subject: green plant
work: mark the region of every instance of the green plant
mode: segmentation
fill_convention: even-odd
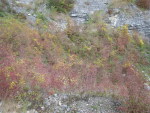
[[[47,4],[48,8],[54,8],[58,11],[56,12],[63,13],[67,13],[68,12],[73,8],[74,4],[74,0],[48,0]]]
[[[43,20],[41,21],[46,21],[47,20],[45,16],[41,13],[35,13],[37,14],[37,18]]]
[[[90,107],[94,110],[98,110],[98,106],[97,105],[93,105]]]
[[[0,11],[0,17],[2,17],[6,16],[6,13],[2,11]]]

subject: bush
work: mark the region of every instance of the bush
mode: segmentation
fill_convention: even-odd
[[[138,0],[137,3],[138,6],[145,9],[150,9],[150,0]]]
[[[47,8],[54,8],[60,13],[64,13],[68,12],[73,8],[74,0],[48,0],[47,6],[49,7]]]
[[[149,110],[149,106],[148,91],[144,89],[144,85],[145,81],[142,76],[144,76],[142,72],[148,73],[150,64],[149,59],[149,45],[136,34],[132,37],[128,32],[128,26],[124,26],[117,29],[108,29],[106,24],[99,20],[97,14],[95,18],[93,14],[90,22],[81,27],[68,24],[68,28],[63,32],[58,32],[51,34],[47,31],[43,31],[41,23],[38,23],[42,30],[38,31],[38,30],[29,28],[25,23],[22,23],[16,19],[9,17],[0,17],[0,33],[2,33],[0,36],[0,98],[7,97],[12,97],[17,96],[17,99],[23,101],[32,99],[31,101],[37,103],[39,98],[32,98],[38,92],[40,96],[41,95],[46,93],[51,95],[58,91],[67,91],[80,92],[85,91],[104,92],[110,95],[112,94],[119,95],[124,98],[125,102],[127,103],[124,109],[126,109],[127,113],[136,113],[140,112],[145,113]],[[135,65],[142,65],[142,69],[138,69]],[[33,93],[28,92],[32,91]]]

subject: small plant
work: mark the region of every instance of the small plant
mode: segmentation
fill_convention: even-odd
[[[54,8],[58,11],[56,12],[62,13],[66,13],[70,11],[73,7],[74,6],[73,3],[74,5],[74,0],[48,0],[47,6],[49,7],[47,8]]]
[[[41,13],[35,13],[37,14],[37,18],[43,20],[41,21],[46,21],[47,20],[45,16]]]
[[[0,11],[0,17],[2,17],[6,16],[6,13],[2,11]]]

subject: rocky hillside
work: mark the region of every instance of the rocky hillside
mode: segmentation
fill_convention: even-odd
[[[150,47],[149,43],[150,37],[150,4],[149,0],[74,0],[56,0],[0,0],[0,113],[83,113],[150,113]]]
[[[139,32],[144,36],[150,38],[150,11],[148,10],[142,10],[136,6],[136,5],[132,3],[133,4],[126,4],[121,3],[123,1],[116,1],[116,2],[112,0],[77,0],[74,8],[72,12],[71,13],[71,17],[75,19],[76,21],[80,23],[84,22],[89,19],[90,14],[92,14],[96,11],[102,11],[100,12],[104,13],[104,20],[106,20],[106,22],[110,24],[114,27],[120,27],[118,26],[128,25],[130,30],[135,30]],[[119,4],[124,4],[120,6],[118,6],[116,5]],[[119,2],[121,2],[120,3],[116,3]]]
[[[79,23],[83,23],[88,20],[90,19],[90,15],[94,13],[95,11],[99,11],[103,12],[105,18],[104,19],[105,21],[114,27],[120,27],[118,26],[128,25],[129,29],[130,30],[134,30],[139,32],[145,37],[146,37],[150,38],[150,11],[148,10],[143,10],[139,8],[135,4],[131,3],[129,4],[125,3],[121,3],[124,1],[110,0],[76,0],[74,6],[74,7],[70,13],[70,16],[75,19],[76,22]],[[37,18],[42,16],[49,21],[52,21],[51,14],[50,16],[50,11],[47,9],[46,0],[7,0],[3,3],[8,4],[4,6],[4,8],[12,10],[16,13],[23,14],[27,19],[29,21],[32,23],[35,23],[36,19]],[[62,23],[57,22],[60,24],[65,24],[67,23],[63,21],[63,23],[61,22]],[[118,6],[115,4],[124,4],[119,6]],[[64,20],[63,17],[62,20]],[[150,3],[146,3],[149,4],[150,4]]]
[[[132,3],[128,4],[126,3],[122,3],[122,1],[112,0],[92,0],[94,1],[88,0],[76,0],[74,6],[74,7],[70,13],[70,16],[75,19],[75,21],[79,23],[83,23],[88,20],[90,19],[90,15],[94,13],[95,11],[99,11],[103,12],[105,16],[104,20],[108,23],[114,27],[118,27],[123,25],[127,25],[129,26],[129,30],[132,30],[140,32],[144,37],[146,37],[150,38],[150,11],[148,10],[142,10]],[[50,16],[50,12],[47,8],[46,4],[46,0],[7,0],[5,1],[1,0],[2,4],[6,4],[7,5],[3,5],[3,9],[5,9],[13,11],[16,13],[24,15],[28,21],[32,22],[30,23],[35,23],[36,19],[37,18],[43,16],[47,19],[47,20],[52,21],[51,14]],[[119,6],[118,6],[115,4],[124,4]],[[66,22],[63,22],[63,24],[66,24]],[[121,2],[119,3],[116,2]],[[150,4],[150,3],[146,3],[149,4]]]

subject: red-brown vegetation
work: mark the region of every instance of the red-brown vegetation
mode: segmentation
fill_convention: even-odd
[[[150,9],[150,0],[138,0],[137,3],[138,6],[145,9]]]
[[[80,32],[72,27],[69,28],[64,32],[52,35],[51,33],[47,32],[42,33],[37,30],[33,30],[26,25],[14,19],[9,19],[5,18],[0,20],[0,45],[0,97],[12,97],[22,93],[25,89],[32,90],[39,89],[41,93],[45,92],[48,94],[52,94],[56,91],[72,91],[81,92],[86,91],[101,92],[105,92],[109,94],[113,94],[125,98],[127,104],[128,105],[120,109],[123,109],[130,113],[147,112],[149,111],[149,93],[144,87],[144,83],[145,81],[141,72],[137,69],[135,65],[142,62],[144,58],[145,60],[143,64],[148,67],[149,63],[143,56],[140,56],[140,51],[136,48],[141,48],[145,45],[144,41],[137,36],[130,36],[128,32],[127,25],[119,29],[114,31],[113,33],[109,33],[105,24],[99,23],[95,25],[97,31],[90,32],[92,28],[87,26]]]

